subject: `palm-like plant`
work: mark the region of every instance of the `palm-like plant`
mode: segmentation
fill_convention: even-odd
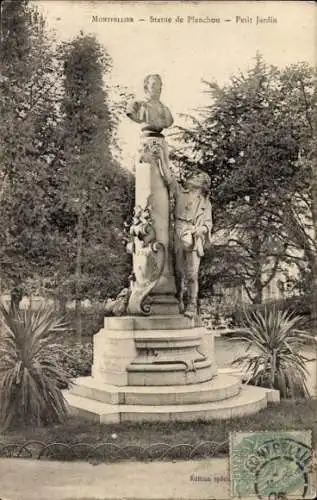
[[[0,330],[0,422],[2,427],[6,428],[12,424],[28,423],[36,425],[62,421],[67,414],[67,407],[60,388],[66,386],[69,382],[69,376],[61,366],[59,361],[63,347],[59,338],[60,334],[66,330],[66,326],[61,319],[57,317],[54,310],[42,308],[36,311],[29,310],[7,310],[4,305],[0,303],[0,313],[1,319]]]
[[[257,311],[250,313],[244,312],[242,335],[234,338],[247,342],[246,354],[234,360],[232,364],[238,364],[244,369],[248,382],[254,385],[270,388],[278,389],[282,398],[305,398],[310,396],[306,384],[306,380],[308,372],[306,366],[308,359],[302,352],[304,347],[315,342],[312,336],[297,327],[301,319],[285,311],[281,311],[275,308],[269,309],[264,307],[264,312]]]

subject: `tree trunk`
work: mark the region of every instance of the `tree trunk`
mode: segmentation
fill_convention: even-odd
[[[76,332],[77,340],[81,342],[82,336],[82,319],[81,296],[81,285],[82,265],[82,261],[83,227],[83,199],[79,206],[78,220],[77,231],[77,244],[76,267],[76,295],[75,304],[76,326]]]
[[[263,295],[262,276],[262,265],[258,260],[256,263],[256,269],[254,281],[254,298],[253,303],[256,304],[262,304]]]
[[[11,291],[11,295],[10,310],[13,312],[18,312],[20,308],[20,303],[23,297],[23,293],[22,288],[20,285],[16,285]]]
[[[262,274],[262,270],[261,247],[261,243],[260,239],[256,233],[254,233],[252,243],[252,251],[254,258],[255,273],[254,274],[254,283],[253,287],[254,293],[254,297],[253,304],[261,304],[263,296]]]
[[[263,291],[262,284],[260,279],[256,278],[254,286],[255,293],[254,298],[253,304],[262,304],[263,298]]]
[[[317,257],[316,252],[312,252],[311,270],[312,276],[311,275],[312,290],[311,307],[311,311],[312,327],[316,336],[317,334]],[[317,236],[317,169],[316,165],[313,165],[312,168],[311,197],[311,202],[312,220],[315,239],[315,243]]]
[[[66,313],[67,298],[65,295],[61,294],[59,294],[57,298],[58,304],[58,309],[62,315],[65,315]]]

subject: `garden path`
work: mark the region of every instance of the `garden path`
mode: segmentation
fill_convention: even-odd
[[[160,462],[145,463],[129,462],[110,464],[100,464],[96,466],[82,462],[67,462],[37,461],[26,459],[7,459],[0,459],[0,499],[5,500],[93,500],[110,499],[158,499],[171,498],[220,500],[230,498],[228,463],[227,459],[215,459],[195,461]]]

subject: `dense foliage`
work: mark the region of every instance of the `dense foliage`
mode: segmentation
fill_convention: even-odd
[[[4,229],[0,235],[0,266],[2,285],[18,299],[24,292],[53,294],[62,304],[75,297],[103,299],[123,286],[129,272],[129,263],[123,241],[124,221],[132,208],[133,198],[133,177],[114,160],[118,116],[122,111],[122,101],[108,104],[108,89],[107,78],[111,69],[110,57],[92,36],[79,35],[76,39],[62,46],[56,43],[52,34],[48,32],[45,21],[27,0],[3,0],[2,5],[2,22],[0,56],[0,110],[1,114],[0,133],[1,160],[0,221]],[[118,93],[124,100],[125,90]]]
[[[71,242],[73,246],[69,256],[68,273],[64,274],[65,284],[77,299],[85,297],[105,298],[109,293],[109,289],[119,290],[128,274],[128,258],[125,251],[123,230],[124,221],[132,207],[132,180],[128,173],[113,158],[113,133],[116,122],[109,109],[106,80],[111,68],[110,57],[93,36],[80,34],[77,38],[63,46],[62,57],[64,70],[61,131],[64,139],[60,163],[64,172],[65,180],[61,196],[67,208],[74,218],[74,228],[66,227],[72,231]]]
[[[52,47],[53,41],[47,35],[43,18],[23,0],[7,0],[2,3],[2,16],[0,56],[0,69],[2,77],[0,88],[0,111],[1,115],[0,134],[1,163],[0,218],[3,229],[0,235],[0,262],[1,278],[4,285],[10,289],[21,286],[27,278],[35,274],[42,275],[50,273],[56,259],[56,244],[58,240],[58,233],[52,224],[52,215],[56,209],[58,174],[54,169],[54,162],[58,149],[57,144],[58,106],[60,94],[57,82],[60,75],[60,65]]]
[[[269,309],[265,307],[263,311],[245,312],[242,334],[237,338],[247,344],[246,354],[236,359],[233,363],[240,365],[245,372],[248,382],[264,387],[280,390],[281,397],[293,399],[310,396],[306,385],[307,369],[305,363],[307,359],[303,353],[303,348],[309,344],[313,344],[315,339],[297,327],[301,317],[292,316],[286,311],[282,312],[276,308]]]
[[[316,106],[316,71],[308,65],[300,63],[283,69],[270,66],[258,55],[253,66],[249,71],[235,75],[226,85],[220,86],[214,82],[206,82],[206,91],[210,98],[210,103],[193,122],[192,127],[179,129],[179,138],[186,147],[178,150],[174,158],[181,169],[185,171],[198,167],[209,173],[212,181],[212,198],[214,209],[214,240],[216,247],[212,249],[203,264],[202,275],[205,292],[216,282],[241,284],[250,302],[261,303],[263,296],[263,291],[281,269],[286,275],[289,265],[294,265],[299,278],[307,277],[307,265],[312,273],[315,264],[316,251],[312,230],[312,177],[313,171],[311,162],[314,113]]]
[[[93,350],[91,342],[78,342],[80,343],[69,344],[65,343],[63,350],[60,354],[59,359],[59,363],[68,374],[73,378],[82,377],[91,375],[91,369],[93,361]],[[68,388],[71,382],[69,381],[67,385],[66,385],[61,388]]]
[[[56,311],[42,308],[37,311],[25,310],[8,310],[0,303],[1,324],[0,341],[1,356],[0,361],[0,408],[1,426],[5,428],[13,425],[24,424],[42,425],[63,420],[67,414],[67,408],[61,391],[62,387],[68,386],[70,379],[70,374],[62,366],[60,359],[64,352],[62,340],[66,330],[66,326],[61,318],[56,317]]]

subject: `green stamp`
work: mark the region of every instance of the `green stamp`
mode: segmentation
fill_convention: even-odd
[[[254,500],[259,499],[275,500],[280,499],[314,499],[316,494],[315,475],[313,468],[311,437],[311,430],[285,431],[235,432],[230,434],[230,465],[231,495],[232,499]]]

